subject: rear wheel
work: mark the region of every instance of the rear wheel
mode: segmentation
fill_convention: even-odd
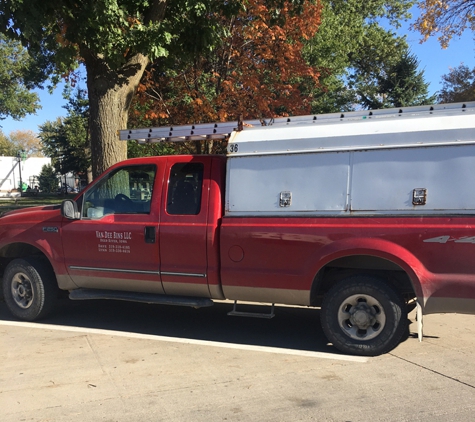
[[[337,348],[346,353],[369,356],[374,356],[388,352],[396,346],[403,336],[407,327],[407,310],[401,295],[381,279],[368,276],[355,276],[340,281],[328,291],[323,300],[321,315],[322,327],[328,339]]]
[[[39,259],[33,258],[27,258],[23,259],[16,259],[9,263],[5,270],[3,281],[3,289],[4,299],[9,310],[16,317],[23,320],[30,321],[39,319],[47,315],[52,309],[56,301],[58,294],[58,288],[55,275],[50,266],[45,262]]]

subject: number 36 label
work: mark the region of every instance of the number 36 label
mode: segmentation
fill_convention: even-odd
[[[230,153],[234,153],[238,152],[239,149],[238,144],[229,144],[229,151]]]

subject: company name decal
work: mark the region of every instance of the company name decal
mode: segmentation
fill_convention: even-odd
[[[131,253],[130,245],[128,245],[128,241],[132,239],[132,232],[101,231],[95,231],[96,238],[99,239],[98,250],[99,252],[114,253]]]
[[[114,232],[104,231],[96,231],[96,238],[100,239],[125,240],[129,240],[133,237],[131,232],[118,232],[112,231]]]

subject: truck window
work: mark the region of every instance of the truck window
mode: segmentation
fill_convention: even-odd
[[[85,193],[82,214],[83,218],[100,218],[105,215],[112,214],[149,214],[152,194],[152,189],[157,168],[153,165],[146,165],[144,166],[131,166],[119,168],[111,172]]]
[[[204,166],[202,163],[176,163],[171,169],[168,187],[167,200],[167,205],[166,210],[168,214],[175,215],[198,215],[200,212],[201,204],[202,186]]]

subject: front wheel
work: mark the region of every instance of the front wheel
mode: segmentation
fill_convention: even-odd
[[[10,262],[6,268],[3,279],[3,290],[5,303],[12,314],[19,319],[27,321],[33,321],[41,318],[47,315],[52,309],[56,301],[58,294],[58,288],[55,275],[50,266],[42,260],[34,258],[26,258],[24,259],[16,259]]]
[[[398,344],[407,329],[407,310],[401,296],[383,280],[375,277],[365,276],[355,276],[340,281],[328,291],[324,298],[321,313],[321,324],[327,338],[337,348],[346,353],[368,356],[375,356],[388,352]]]

